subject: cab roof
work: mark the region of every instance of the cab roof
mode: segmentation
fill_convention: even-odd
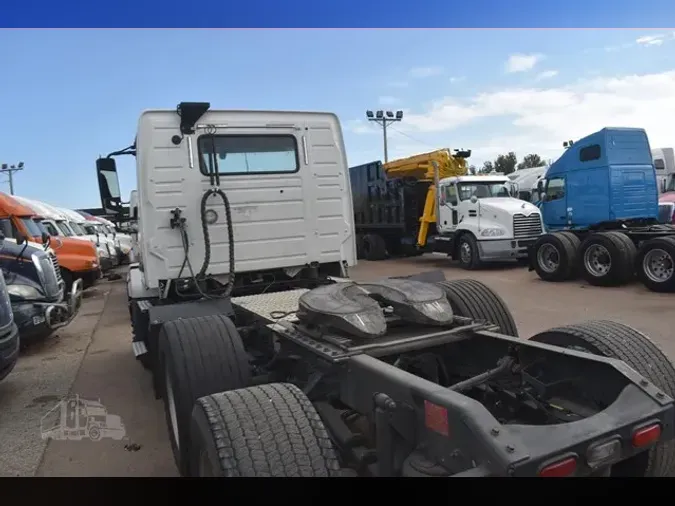
[[[6,216],[13,215],[23,217],[34,217],[36,214],[33,209],[25,205],[12,196],[2,192],[0,192],[0,215]]]
[[[606,127],[598,131],[586,136],[575,142],[563,152],[561,156],[550,166],[547,172],[547,178],[577,170],[618,165],[652,165],[651,151],[646,131],[641,128],[613,127]]]

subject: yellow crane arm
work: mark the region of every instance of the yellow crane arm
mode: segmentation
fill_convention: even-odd
[[[386,163],[382,166],[388,178],[398,178],[407,177],[416,179],[420,181],[430,181],[422,214],[419,219],[420,223],[417,240],[417,247],[425,247],[430,224],[436,224],[436,204],[435,167],[438,167],[438,179],[456,176],[467,175],[467,159],[453,156],[448,148],[434,151],[420,154]]]
[[[410,177],[423,181],[434,181],[434,168],[433,161],[437,164],[439,171],[438,177],[441,179],[448,177],[464,175],[467,173],[467,166],[466,159],[453,156],[448,148],[434,151],[396,160],[383,164],[383,169],[389,178]]]

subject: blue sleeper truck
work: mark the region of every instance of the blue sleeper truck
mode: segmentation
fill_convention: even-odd
[[[658,186],[648,138],[643,128],[605,128],[569,145],[560,158],[550,166],[543,183],[540,207],[547,233],[541,236],[530,251],[530,270],[535,270],[540,278],[547,281],[563,281],[580,275],[594,286],[614,286],[626,283],[636,276],[648,289],[658,292],[675,292],[675,227],[658,223]]]

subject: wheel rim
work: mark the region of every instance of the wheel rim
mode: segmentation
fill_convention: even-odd
[[[674,270],[674,264],[672,256],[664,250],[656,248],[646,252],[643,261],[643,270],[646,276],[652,281],[656,283],[662,283],[667,281],[672,278]]]
[[[558,250],[553,244],[545,243],[537,250],[537,261],[542,270],[548,273],[554,273],[558,270],[560,263],[560,255]]]
[[[602,277],[606,275],[611,268],[612,264],[611,256],[608,250],[603,246],[599,244],[593,244],[588,247],[584,253],[584,265],[587,272],[595,277]]]
[[[471,246],[468,242],[464,241],[463,240],[460,246],[460,258],[463,263],[470,263],[471,261],[472,253]]]
[[[200,451],[199,465],[198,476],[201,477],[214,477],[215,475],[212,470],[208,456],[206,450]]]
[[[179,449],[180,445],[177,424],[177,415],[174,395],[172,383],[168,368],[169,367],[165,366],[165,373],[166,399],[169,412],[171,425],[170,429],[171,435],[174,440],[176,448]]]

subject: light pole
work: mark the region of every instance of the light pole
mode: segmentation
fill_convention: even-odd
[[[387,163],[388,161],[387,127],[390,124],[401,121],[403,117],[403,111],[400,110],[395,113],[389,110],[385,111],[381,110],[376,110],[374,114],[372,110],[366,110],[366,116],[369,121],[373,121],[381,125],[383,129],[384,153],[384,162]]]
[[[5,163],[2,164],[0,170],[1,173],[7,173],[9,178],[10,192],[11,195],[14,195],[13,178],[13,174],[24,169],[24,162],[20,162],[15,165],[9,165]]]

